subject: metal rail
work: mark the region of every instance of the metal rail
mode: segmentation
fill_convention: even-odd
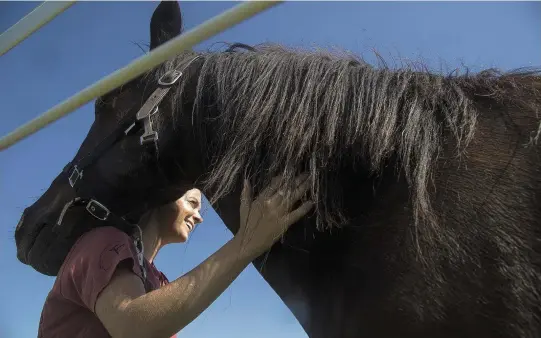
[[[45,1],[24,17],[0,35],[0,56],[5,54],[33,33],[70,7],[77,1]]]
[[[273,1],[262,1],[257,0],[242,3],[206,21],[200,25],[160,46],[149,53],[135,60],[126,66],[112,73],[74,95],[8,134],[0,139],[0,150],[4,150],[17,142],[39,130],[92,100],[135,78],[141,74],[201,42],[271,7],[283,2],[283,0]]]

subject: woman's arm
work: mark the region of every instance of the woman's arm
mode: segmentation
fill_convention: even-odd
[[[127,338],[148,337],[166,338],[183,329],[211,304],[238,276],[250,262],[270,247],[288,227],[307,213],[311,207],[310,202],[304,204],[294,211],[289,210],[308,188],[306,177],[301,177],[289,200],[285,201],[282,196],[286,194],[281,191],[275,192],[276,181],[269,186],[256,200],[252,202],[250,187],[245,183],[240,211],[242,223],[237,234],[216,252],[190,272],[163,287],[146,294],[140,278],[128,269],[121,268],[116,271],[111,281],[99,295],[96,302],[95,312],[113,338]]]
[[[110,283],[102,292],[96,302],[95,313],[113,338],[161,337],[165,338],[170,337],[186,326],[203,312],[238,276],[255,257],[248,252],[241,250],[241,241],[235,237],[216,252],[187,274],[158,289],[146,294],[140,278],[127,268],[118,269]]]

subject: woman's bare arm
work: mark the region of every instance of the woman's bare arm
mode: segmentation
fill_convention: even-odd
[[[241,250],[241,242],[237,238],[233,238],[202,263],[187,274],[158,289],[146,294],[141,279],[127,268],[117,270],[111,281],[96,300],[96,314],[113,338],[130,338],[145,337],[168,338],[181,330],[197,317],[230,285],[254,258],[249,252]]]
[[[113,338],[168,338],[184,328],[197,317],[233,282],[249,263],[270,247],[290,225],[295,223],[311,209],[311,202],[305,203],[295,210],[289,210],[307,190],[309,186],[305,176],[298,179],[296,189],[287,201],[283,200],[284,191],[275,192],[276,180],[253,202],[249,185],[245,183],[241,203],[241,224],[235,237],[190,272],[163,287],[146,294],[141,279],[127,268],[117,269],[111,281],[98,297],[96,302],[95,311],[98,317]]]

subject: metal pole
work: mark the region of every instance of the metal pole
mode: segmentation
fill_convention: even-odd
[[[53,19],[75,3],[77,1],[45,1],[24,17],[0,35],[0,56],[2,56],[33,33]]]
[[[3,137],[0,141],[0,150],[6,149],[15,143],[32,134],[90,101],[106,93],[135,78],[150,69],[157,66],[167,60],[192,47],[198,43],[231,27],[271,7],[284,1],[258,1],[245,2],[206,21],[202,24],[162,45],[146,55],[138,58],[126,66],[103,78],[99,81],[81,91]]]

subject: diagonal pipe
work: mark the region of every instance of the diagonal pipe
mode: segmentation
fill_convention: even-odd
[[[126,66],[105,77],[62,102],[25,124],[17,128],[0,139],[0,150],[4,150],[23,139],[35,133],[49,124],[59,119],[92,100],[128,82],[152,68],[175,56],[201,42],[265,10],[283,2],[283,0],[273,1],[264,1],[256,0],[242,3],[206,21],[200,25],[158,47],[149,53],[138,58]]]

